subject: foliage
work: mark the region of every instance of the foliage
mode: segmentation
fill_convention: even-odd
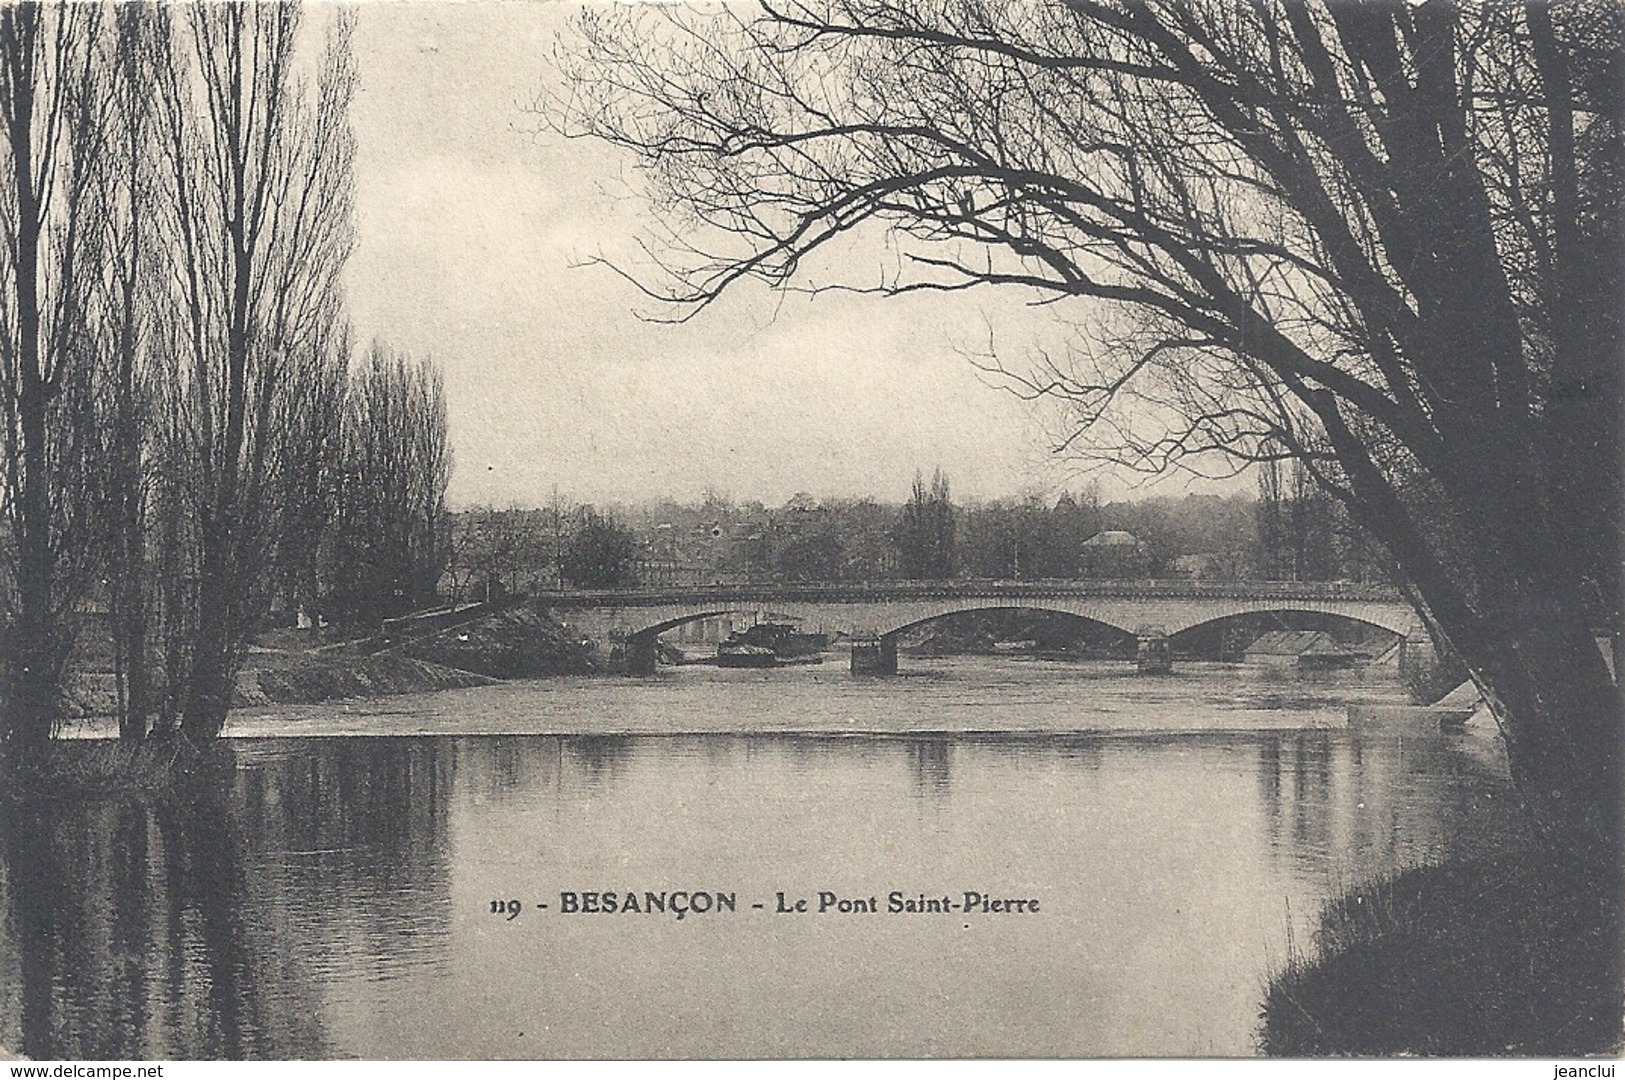
[[[843,544],[834,515],[827,509],[819,507],[808,495],[791,500],[770,534],[776,580],[788,582],[824,582],[841,580],[843,576]]]
[[[1069,493],[1062,493],[1052,508],[1036,495],[1017,502],[994,502],[966,508],[960,514],[958,565],[972,577],[1013,580],[1074,577],[1086,572],[1079,559],[1084,543],[1100,529],[1101,510],[1092,497],[1080,506]]]
[[[101,9],[11,5],[0,10],[0,216],[6,239],[0,247],[0,426],[4,459],[0,498],[9,535],[0,582],[6,623],[0,654],[6,747],[13,757],[41,752],[60,707],[63,670],[73,640],[73,611],[88,586],[94,535],[89,519],[96,496],[98,451],[96,333],[102,324],[94,290],[76,280],[80,269],[95,265],[109,237],[95,226],[116,199],[103,185],[104,140],[113,126],[108,19]]]
[[[1262,577],[1271,580],[1381,580],[1389,561],[1379,545],[1351,521],[1347,509],[1316,483],[1302,461],[1281,462],[1263,462],[1258,471],[1257,527]]]
[[[454,602],[491,600],[540,588],[547,589],[558,587],[567,513],[562,507],[556,506],[544,510],[498,509],[487,507],[461,512],[453,516],[451,570]]]
[[[439,372],[426,362],[415,364],[375,342],[362,369],[352,377],[343,429],[342,466],[337,512],[332,527],[331,585],[326,607],[341,624],[375,628],[384,619],[430,605],[437,596],[440,577],[449,560],[450,534],[443,498],[450,471],[444,391]]]
[[[895,533],[901,572],[905,578],[920,580],[952,578],[955,572],[955,511],[951,500],[948,478],[939,470],[935,470],[928,490],[921,475],[916,472],[911,498],[904,508]]]
[[[1520,851],[1480,861],[1413,869],[1364,886],[1328,906],[1320,921],[1314,956],[1297,958],[1271,982],[1263,1012],[1262,1049],[1269,1055],[1290,1057],[1423,1055],[1488,1057],[1509,1054],[1555,1057],[1618,1053],[1625,970],[1619,945],[1624,925],[1617,879],[1554,859],[1549,851]]]
[[[1098,574],[1248,580],[1269,576],[1265,568],[1279,564],[1280,556],[1265,551],[1259,531],[1260,503],[1251,494],[1165,496],[1102,504],[1092,490],[1077,494],[1063,492],[1052,501],[1037,496],[950,505],[954,524],[951,562],[957,577],[988,580],[1064,579]],[[907,577],[901,524],[910,507],[870,500],[815,499],[800,494],[781,507],[738,506],[716,497],[698,505],[670,501],[624,512],[646,556],[647,582],[704,583],[720,580],[807,581],[883,581]],[[507,511],[499,515],[480,510],[459,516],[459,565],[466,561],[462,550],[480,550],[480,531],[502,519],[504,577],[515,582],[547,572],[554,543],[553,511]],[[1333,510],[1336,531],[1323,572],[1326,580],[1386,581],[1388,571],[1375,546],[1342,511]],[[1141,543],[1136,559],[1116,565],[1083,563],[1084,543],[1103,530],[1130,531]],[[473,583],[481,579],[471,567],[458,572]]]
[[[580,588],[613,588],[633,584],[636,579],[637,544],[633,533],[612,516],[600,514],[590,507],[583,510],[564,548],[562,569],[566,579]]]

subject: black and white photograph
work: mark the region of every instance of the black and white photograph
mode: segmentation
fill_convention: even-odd
[[[0,1057],[8,1076],[69,1076],[57,1062],[117,1062],[140,1078],[185,1061],[1532,1059],[1532,1079],[1607,1076],[1625,1047],[1625,582],[1625,10],[1614,0],[224,0],[4,0],[0,20]]]

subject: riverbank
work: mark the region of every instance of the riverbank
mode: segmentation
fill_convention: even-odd
[[[490,676],[422,660],[393,651],[355,654],[324,654],[316,650],[264,650],[252,653],[237,677],[231,705],[234,710],[271,705],[317,704],[339,700],[468,688],[500,681]],[[92,672],[73,677],[67,686],[66,717],[73,721],[109,718],[116,714],[116,688],[112,675]]]
[[[1379,879],[1329,903],[1321,915],[1312,958],[1295,957],[1269,986],[1259,1044],[1266,1055],[1288,1057],[1420,1055],[1478,1057],[1513,1055],[1559,1058],[1620,1053],[1625,1000],[1625,925],[1619,874],[1577,867],[1556,857],[1516,823],[1508,823],[1508,838],[1493,855],[1407,870]]]
[[[601,665],[591,645],[572,638],[558,621],[530,607],[516,606],[406,641],[370,638],[332,644],[302,639],[293,630],[272,635],[250,647],[238,676],[232,703],[233,710],[276,705],[310,705],[342,700],[426,693],[490,685],[508,679],[595,673]],[[67,690],[66,716],[74,720],[112,717],[116,712],[116,684],[110,671],[89,671],[71,678]]]

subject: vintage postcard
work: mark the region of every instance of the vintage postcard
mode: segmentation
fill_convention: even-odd
[[[33,1061],[1544,1057],[1557,1076],[1611,1076],[1625,1012],[1621,930],[1621,621],[1622,9],[1607,0],[1509,5],[1298,0],[760,0],[669,3],[7,3],[0,15],[0,1050]]]

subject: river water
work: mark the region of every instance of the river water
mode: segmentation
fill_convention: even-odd
[[[650,679],[561,679],[339,705],[250,711],[232,718],[229,775],[218,800],[187,812],[113,800],[8,807],[0,821],[5,922],[0,932],[0,1042],[39,1058],[252,1057],[1228,1056],[1253,1054],[1264,987],[1291,955],[1310,951],[1316,913],[1326,899],[1373,875],[1469,849],[1510,797],[1495,742],[1480,730],[1453,734],[1391,708],[1405,700],[1390,672],[1319,674],[1186,663],[1166,678],[1137,678],[1126,665],[906,658],[897,680],[854,679],[838,664],[757,672],[684,667]],[[638,912],[568,913],[568,905],[606,907],[605,892],[636,895]],[[889,913],[891,893],[903,900],[945,911]],[[1026,909],[996,912],[967,893]]]

